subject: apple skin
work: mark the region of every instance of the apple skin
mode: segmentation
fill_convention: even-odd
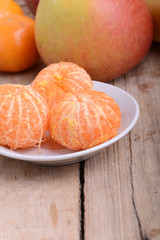
[[[151,12],[153,18],[154,28],[154,40],[160,42],[160,0],[145,0]]]
[[[41,57],[47,65],[62,61],[74,62],[82,67],[90,74],[92,79],[106,82],[115,78],[123,74],[138,64],[142,60],[149,50],[153,37],[153,24],[150,12],[143,0],[134,0],[130,1],[126,0],[71,0],[65,1],[67,0],[41,0],[37,10],[35,24],[35,37],[37,46]]]
[[[39,0],[25,0],[25,1],[27,4],[29,8],[32,12],[34,15],[36,13],[37,7],[39,3]]]

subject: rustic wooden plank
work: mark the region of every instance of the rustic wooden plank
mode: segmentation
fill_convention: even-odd
[[[138,240],[141,239],[139,233],[138,225],[135,214],[132,199],[132,192],[130,170],[130,150],[129,135],[121,140],[117,143],[100,152],[100,154],[85,163],[85,186],[84,190],[85,198],[85,232],[86,240],[91,239],[95,240],[99,239],[106,240],[104,239],[114,240],[118,239],[119,240],[134,239]]]
[[[130,133],[118,142],[104,150],[90,160],[86,161],[84,175],[85,182],[84,187],[84,207],[85,211],[84,220],[85,223],[84,234],[86,240],[95,240],[99,239],[104,240],[134,240],[142,239],[146,240],[151,239],[157,240],[160,239],[160,181],[159,140],[160,126],[159,122],[160,110],[159,98],[160,94],[160,86],[159,82],[160,72],[160,46],[154,45],[148,55],[141,64],[124,76],[114,81],[115,85],[129,92],[136,98],[140,105],[140,117],[136,125]]]
[[[76,165],[65,167],[61,167],[57,168],[36,166],[15,160],[6,158],[1,156],[0,159],[0,224],[0,239],[5,240],[26,240],[30,239],[39,240],[60,240],[67,239],[72,240],[79,239],[79,179],[78,166]]]
[[[160,82],[159,84],[160,76],[160,45],[155,44],[151,50],[149,55],[144,63],[140,65],[136,72],[137,72],[137,76],[134,76],[132,73],[127,75],[127,87],[128,91],[133,93],[138,99],[140,106],[141,114],[137,126],[132,134],[130,139],[131,141],[132,165],[132,174],[135,206],[139,220],[140,225],[143,237],[147,239],[152,239],[156,240],[160,239],[160,146],[160,124],[159,120],[160,114]]]
[[[35,166],[22,161],[15,160],[0,156],[0,240],[27,240],[31,239],[38,240],[75,240],[80,238],[80,201],[79,178],[79,163],[71,166],[54,168],[50,167]],[[39,71],[45,66],[41,62],[26,71],[19,73],[4,73],[0,72],[0,84],[10,83],[23,84],[25,85],[30,84]],[[27,16],[29,11],[23,0],[19,0],[18,3],[20,3]]]

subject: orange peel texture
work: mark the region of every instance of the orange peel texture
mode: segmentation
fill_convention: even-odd
[[[0,141],[0,145],[6,145],[12,148],[10,149],[24,148],[38,144],[40,145],[47,130],[48,126],[49,114],[49,110],[48,105],[40,94],[30,87],[21,85],[11,84],[6,84],[4,85],[0,85]]]
[[[14,14],[24,15],[24,14],[21,8],[15,1],[11,0],[0,0],[0,10]]]
[[[9,72],[19,72],[25,70],[29,68],[38,62],[39,58],[39,54],[37,50],[35,41],[34,32],[34,24],[35,24],[34,20],[28,17],[23,15],[13,14],[6,12],[1,12],[0,10],[0,71]]]

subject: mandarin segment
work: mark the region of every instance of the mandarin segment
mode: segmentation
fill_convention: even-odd
[[[41,81],[37,82],[35,86],[34,83],[35,83],[34,81],[31,85],[35,90],[39,92],[40,95],[41,93],[41,95],[46,101],[49,105],[51,107],[53,105],[54,101],[60,99],[63,95],[65,93],[63,89],[59,87],[56,83],[51,80],[50,78],[46,77],[46,79]]]
[[[47,104],[43,98],[40,94],[30,87],[21,85],[11,84],[0,85],[0,141],[0,145],[6,145],[12,148],[10,149],[24,148],[35,145],[41,143],[46,132],[48,128],[49,114],[49,109]]]
[[[69,93],[65,94],[61,100],[57,102],[52,110],[50,118],[50,132],[53,139],[62,145],[68,148],[78,150],[90,148],[97,145],[102,143],[110,139],[116,135],[119,127],[120,127],[121,115],[119,107],[115,101],[104,93],[92,90],[93,91],[86,91],[80,92],[76,94]]]
[[[67,62],[61,62],[56,64],[52,64],[45,68],[40,71],[40,72],[34,80],[31,85],[34,88],[45,98],[49,105],[50,106],[52,106],[55,101],[63,96],[64,93],[76,93],[83,90],[90,90],[93,88],[93,84],[91,79],[87,72],[84,69],[73,63]]]
[[[102,92],[94,91],[92,91],[90,95],[90,97],[94,103],[97,103],[103,110],[106,115],[107,115],[109,124],[112,129],[112,134],[114,137],[117,133],[117,129],[119,128],[120,124],[121,114],[118,106],[116,102],[111,97],[106,94]]]

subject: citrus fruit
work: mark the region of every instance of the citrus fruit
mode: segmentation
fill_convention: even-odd
[[[0,10],[4,10],[3,11],[15,14],[25,15],[24,14],[21,8],[15,1],[11,0],[0,0]]]
[[[34,20],[26,16],[22,15],[12,14],[8,13],[0,12],[0,71],[15,72],[23,71],[24,70],[32,66],[38,61],[39,57],[39,55],[36,46],[34,36]]]
[[[6,84],[4,85],[0,85],[0,141],[0,145],[6,145],[12,148],[10,149],[24,148],[38,144],[40,144],[43,139],[45,133],[46,133],[48,126],[48,106],[42,96],[29,86],[18,85],[14,84]]]
[[[52,64],[45,68],[40,71],[40,72],[34,80],[31,85],[34,88],[45,98],[49,105],[50,106],[52,106],[55,100],[61,97],[65,93],[69,92],[70,93],[76,93],[84,89],[89,90],[93,89],[93,84],[91,79],[87,72],[84,69],[73,63],[67,62],[61,62],[56,64]]]
[[[115,101],[104,93],[92,90],[93,91],[84,91],[77,94],[67,93],[63,96],[61,100],[57,101],[54,107],[51,112],[50,119],[50,132],[52,137],[55,141],[68,148],[77,150],[90,148],[106,141],[110,139],[116,135],[120,125],[121,115],[119,107]]]

